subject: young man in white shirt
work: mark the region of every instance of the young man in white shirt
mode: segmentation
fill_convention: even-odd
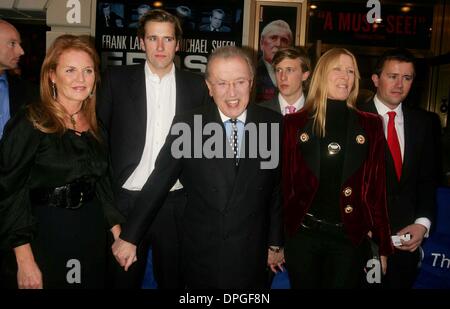
[[[107,131],[112,163],[113,181],[117,207],[126,217],[130,214],[136,197],[154,168],[156,159],[169,131],[174,116],[197,107],[208,101],[208,93],[206,85],[201,76],[176,69],[173,61],[181,39],[182,31],[178,18],[162,10],[155,9],[140,18],[138,31],[141,47],[146,52],[146,63],[139,65],[112,67],[106,71],[102,81],[98,103],[98,114]],[[151,244],[153,256],[153,270],[159,288],[183,288],[182,276],[179,269],[180,259],[179,255],[178,220],[182,217],[186,201],[186,194],[178,181],[164,200],[167,205],[158,215],[148,235],[139,247],[139,262],[125,273],[120,269],[113,286],[120,288],[137,288],[141,286],[149,243]]]
[[[278,93],[275,97],[260,104],[263,106],[269,108],[283,115],[296,112],[303,108],[305,100],[304,89],[304,84],[307,80],[310,74],[310,61],[307,54],[303,49],[290,47],[279,50],[274,56],[273,61],[273,65],[276,77]]]

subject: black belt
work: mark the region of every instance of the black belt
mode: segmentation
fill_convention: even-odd
[[[77,209],[93,199],[95,194],[95,183],[92,181],[81,179],[59,187],[49,188],[36,188],[30,190],[30,199],[33,205],[44,206],[49,206],[70,209]]]
[[[313,229],[332,232],[341,231],[343,230],[343,224],[341,223],[333,223],[320,219],[309,213],[306,213],[306,214],[301,224],[302,227],[308,229]]]

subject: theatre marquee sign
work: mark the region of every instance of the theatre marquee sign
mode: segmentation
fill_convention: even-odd
[[[326,44],[340,44],[347,45],[395,47],[400,46],[415,49],[430,49],[433,18],[433,6],[411,7],[408,12],[403,12],[400,5],[381,5],[380,20],[370,23],[367,18],[368,9],[365,4],[346,4],[326,2],[317,2],[317,8],[310,11],[309,32],[309,41],[313,42],[320,40]]]

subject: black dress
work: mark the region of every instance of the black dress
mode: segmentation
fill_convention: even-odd
[[[3,138],[0,142],[0,247],[3,257],[0,268],[3,282],[16,282],[17,267],[12,249],[23,244],[30,243],[37,263],[42,273],[44,288],[100,288],[105,286],[106,271],[110,237],[109,228],[123,221],[121,214],[114,208],[111,187],[107,151],[89,132],[78,134],[74,131],[69,130],[64,134],[46,134],[36,129],[22,112],[8,123]],[[37,189],[59,187],[82,179],[89,179],[95,183],[95,197],[76,209],[57,208],[46,205],[36,205],[31,202],[30,192]]]

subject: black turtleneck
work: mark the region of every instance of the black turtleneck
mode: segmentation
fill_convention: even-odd
[[[348,112],[348,108],[345,101],[334,100],[328,99],[326,113],[325,137],[320,139],[320,171],[319,186],[311,207],[310,213],[314,214],[316,217],[332,223],[342,222],[339,208],[339,204],[342,174],[347,136]],[[334,142],[339,144],[341,149],[338,153],[333,155],[329,154],[328,148],[329,144]]]

